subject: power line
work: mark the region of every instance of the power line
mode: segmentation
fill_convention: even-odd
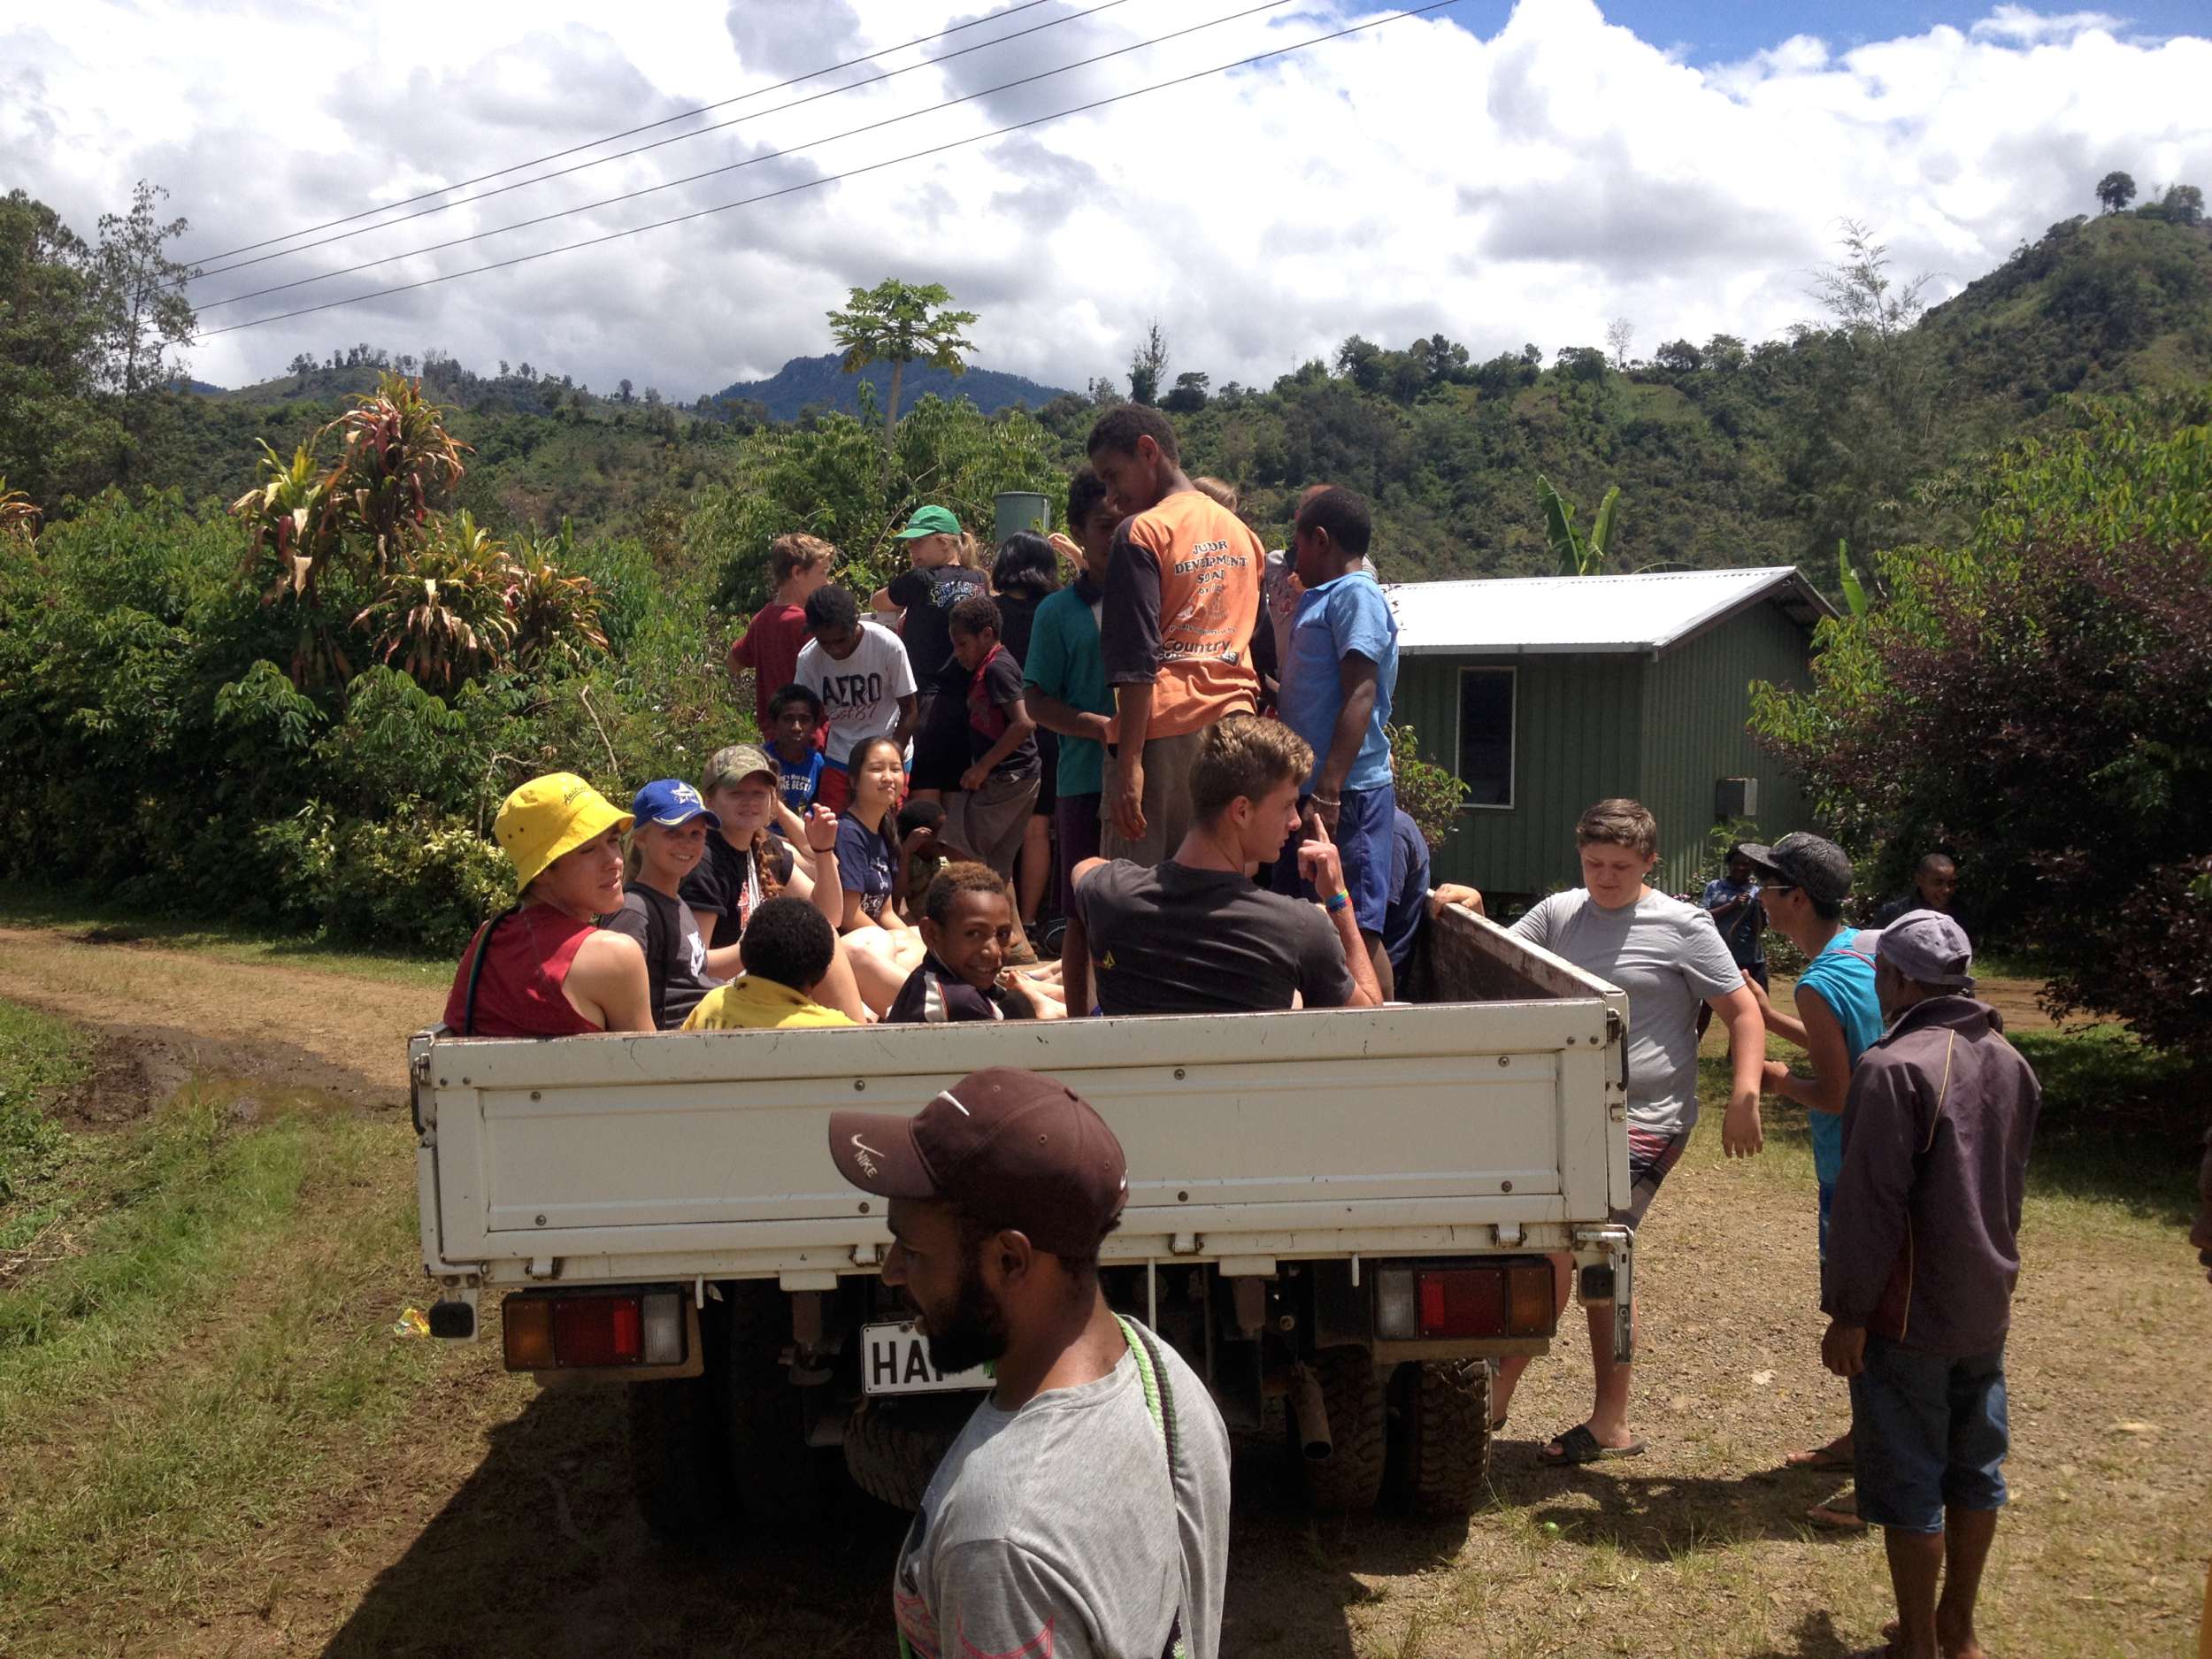
[[[355,273],[617,204],[728,173],[787,157],[812,149],[901,124],[1150,48],[1195,33],[1291,4],[1291,0],[1261,0],[1260,4],[1187,27],[952,99],[853,127],[843,132],[591,202],[419,248],[208,302],[196,309],[204,311]]]
[[[712,207],[488,264],[207,331],[198,338],[210,338],[405,293],[473,275],[511,267],[732,211],[737,208],[803,192],[955,150],[1279,58],[1401,20],[1447,9],[1461,0],[1432,0],[1428,3],[1240,59],[875,163]]]
[[[992,47],[1087,17],[1126,4],[1128,0],[1101,0],[1086,10],[1054,19],[987,41],[859,81],[827,89],[764,110],[757,111],[718,123],[662,139],[504,185],[471,196],[425,208],[353,230],[226,265],[217,265],[211,268],[197,268],[172,286],[180,287],[190,281],[273,261],[422,218],[427,217],[540,183],[549,181],[657,149],[706,136],[745,123],[883,82],[921,69],[933,67]],[[704,173],[693,177],[710,176]]]
[[[203,257],[209,261],[220,260],[419,203],[449,191],[469,188],[522,169],[540,165],[780,90],[917,46],[928,44],[979,26],[1032,10],[1048,0],[1025,0],[1000,11],[898,45],[833,65],[760,88],[542,156],[343,217]]]

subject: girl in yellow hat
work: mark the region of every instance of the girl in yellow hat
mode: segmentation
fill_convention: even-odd
[[[494,824],[495,837],[515,864],[521,902],[480,928],[458,966],[444,1016],[446,1025],[457,1034],[492,1037],[551,1037],[604,1031],[651,1032],[654,1028],[645,956],[634,940],[599,928],[595,918],[621,909],[624,833],[634,822],[580,777],[562,772],[530,780],[508,795]]]

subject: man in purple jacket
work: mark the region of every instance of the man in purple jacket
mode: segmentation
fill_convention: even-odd
[[[1973,1620],[1979,1580],[2007,1492],[2001,1468],[2008,1448],[2002,1355],[2019,1262],[2016,1244],[2027,1158],[2039,1102],[2039,1086],[2027,1064],[2003,1037],[1999,1012],[1974,998],[1970,941],[1952,917],[1924,909],[1901,917],[1877,936],[1876,987],[1888,1029],[1855,1069],[1844,1118],[1844,1155],[1823,1275],[1824,1364],[1851,1382],[1859,1514],[1883,1529],[1900,1618],[1886,1652],[1907,1659],[1980,1659]]]

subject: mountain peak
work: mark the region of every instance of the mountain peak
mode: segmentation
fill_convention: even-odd
[[[856,412],[859,384],[864,380],[874,388],[879,406],[887,395],[891,365],[878,362],[852,375],[842,371],[841,353],[830,352],[818,357],[790,358],[774,376],[764,380],[734,382],[712,395],[716,400],[749,400],[764,405],[772,420],[791,420],[810,406]],[[1015,374],[975,367],[958,376],[922,364],[909,365],[901,384],[902,412],[924,396],[933,394],[949,401],[966,397],[988,415],[1016,405],[1036,410],[1064,392]]]

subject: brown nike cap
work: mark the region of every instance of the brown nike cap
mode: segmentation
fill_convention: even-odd
[[[972,1073],[944,1089],[914,1116],[842,1111],[831,1114],[828,1145],[840,1175],[861,1190],[888,1198],[948,1201],[987,1226],[1021,1231],[1037,1248],[1062,1256],[1088,1256],[1121,1211],[1127,1196],[1125,1160],[1120,1145],[1096,1110],[1066,1086],[1048,1076],[1018,1068],[994,1067]]]

